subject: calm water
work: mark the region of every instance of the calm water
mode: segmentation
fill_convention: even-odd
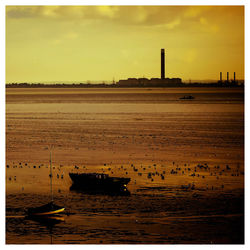
[[[118,244],[207,243],[243,243],[244,237],[244,204],[244,94],[242,89],[196,89],[187,88],[183,89],[7,89],[6,98],[6,180],[6,244],[46,244],[50,243],[63,244],[85,244],[89,243],[106,244],[114,243]],[[67,175],[71,172],[103,172],[115,176],[131,177],[131,181],[128,186],[131,195],[95,194],[71,190],[71,181]],[[53,146],[53,187],[56,203],[66,207],[66,214],[54,221],[35,221],[24,218],[26,207],[42,205],[50,200],[48,171],[49,146]],[[185,95],[193,95],[195,100],[179,100]],[[208,169],[198,168],[197,164],[209,165]],[[195,189],[186,189],[187,184],[195,184]],[[149,172],[153,177],[148,177]]]

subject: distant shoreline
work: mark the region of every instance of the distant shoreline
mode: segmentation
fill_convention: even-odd
[[[226,83],[199,83],[179,84],[169,84],[168,86],[164,85],[155,85],[141,86],[137,85],[125,86],[120,86],[116,84],[85,84],[81,83],[77,84],[62,84],[64,83],[56,84],[32,83],[17,83],[5,84],[6,88],[179,88],[200,87],[232,88],[244,88],[244,84],[239,85],[225,82]]]

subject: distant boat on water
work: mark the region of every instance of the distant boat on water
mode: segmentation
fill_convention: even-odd
[[[50,180],[51,197],[51,201],[47,204],[37,207],[28,208],[27,215],[30,216],[48,216],[57,214],[62,212],[66,209],[63,207],[59,206],[55,204],[54,205],[53,196],[52,179],[53,175],[52,174],[52,166],[51,151],[50,154],[50,176],[49,174]]]
[[[118,191],[116,192],[123,191],[127,191],[127,187],[126,186],[130,181],[132,179],[128,178],[116,177],[111,177],[107,174],[93,173],[69,173],[69,175],[73,183],[72,187],[89,191],[91,190],[100,191]]]
[[[189,95],[181,97],[178,99],[185,100],[190,100],[195,99],[193,96]]]

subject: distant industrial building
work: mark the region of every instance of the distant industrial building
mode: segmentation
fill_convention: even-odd
[[[220,72],[220,81],[219,79],[218,83],[226,86],[237,85],[239,84],[238,80],[236,80],[236,72],[234,72],[233,76],[234,75],[233,79],[230,80],[229,77],[229,72],[227,72],[227,79],[225,80],[223,80],[222,76],[222,72]]]
[[[122,80],[119,80],[117,83],[118,86],[125,87],[166,87],[177,86],[182,85],[182,81],[181,78],[165,78],[165,50],[163,49],[161,49],[161,78],[150,78],[152,79],[145,78],[130,78]]]
[[[163,49],[161,49],[161,79],[165,79],[165,50]]]
[[[119,80],[119,82],[117,84],[120,86],[126,87],[131,86],[136,86],[140,87],[141,86],[145,87],[150,86],[154,87],[163,86],[161,87],[168,86],[174,86],[182,84],[182,80],[179,78],[166,78],[162,79],[158,78],[153,78],[149,79],[145,78],[129,78],[125,80]]]

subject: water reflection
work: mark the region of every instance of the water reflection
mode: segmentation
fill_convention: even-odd
[[[53,244],[53,230],[57,224],[64,222],[65,222],[65,218],[63,216],[59,215],[54,215],[52,216],[27,216],[23,219],[26,220],[31,220],[36,222],[43,226],[45,226],[48,230],[50,237],[50,244]]]

